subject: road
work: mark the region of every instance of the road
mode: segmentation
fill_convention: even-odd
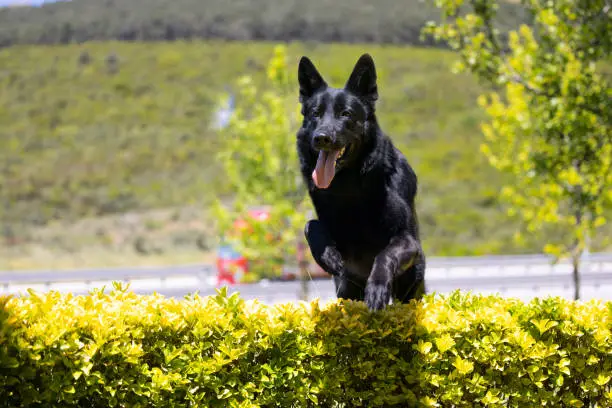
[[[559,279],[552,281],[548,278],[525,276],[500,280],[476,278],[460,279],[433,279],[428,281],[428,292],[448,293],[456,289],[469,290],[480,293],[487,294],[499,293],[504,296],[515,297],[527,301],[537,296],[560,296],[570,299],[573,295],[573,286],[570,279]],[[289,302],[298,300],[301,292],[301,282],[269,282],[269,283],[246,285],[236,285],[228,287],[228,293],[238,292],[243,299],[258,299],[263,303],[271,304],[281,302]],[[584,274],[582,278],[582,299],[587,300],[593,298],[612,300],[612,274]],[[331,280],[316,280],[309,283],[309,299],[319,298],[324,301],[335,298],[335,292]],[[215,294],[215,287],[207,287],[193,288],[160,288],[157,292],[168,297],[182,297],[186,294],[197,292],[202,296]],[[133,291],[140,294],[152,293],[148,289],[135,287]]]
[[[574,295],[570,264],[550,265],[550,258],[539,255],[533,256],[450,258],[435,258],[429,261],[426,275],[428,291],[444,293],[459,289],[483,293],[495,293],[527,300],[537,296],[559,296],[570,298]],[[213,265],[185,265],[176,267],[150,268],[115,268],[72,271],[14,271],[0,272],[0,293],[24,294],[28,288],[43,292],[49,290],[86,294],[89,290],[104,286],[109,290],[112,286],[112,281],[130,282],[130,289],[139,294],[148,294],[156,292],[165,296],[180,298],[189,293],[199,292],[203,296],[215,293],[216,282]],[[588,272],[582,274],[582,299],[599,298],[612,300],[612,254],[594,254],[585,266]],[[300,296],[301,282],[263,282],[258,284],[229,286],[229,292],[239,292],[244,299],[257,299],[265,303],[296,301]],[[316,280],[309,283],[309,299],[318,298],[325,300],[335,298],[334,288],[330,280]]]

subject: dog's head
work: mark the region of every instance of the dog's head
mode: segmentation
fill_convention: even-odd
[[[330,185],[337,169],[349,165],[356,158],[373,122],[375,106],[378,96],[374,61],[370,55],[364,54],[358,60],[344,87],[340,89],[329,87],[312,62],[305,56],[301,58],[298,69],[299,92],[303,118],[301,133],[318,157],[312,176],[315,185],[319,188],[326,188]]]

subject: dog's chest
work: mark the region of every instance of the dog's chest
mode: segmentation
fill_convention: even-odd
[[[343,191],[339,189],[328,192],[315,192],[312,197],[318,218],[325,226],[341,251],[353,251],[381,249],[389,242],[389,227],[384,220],[385,206],[385,193],[383,188],[376,192],[371,187],[360,190],[355,189]]]

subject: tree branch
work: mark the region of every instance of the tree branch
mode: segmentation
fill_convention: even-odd
[[[484,18],[485,35],[493,47],[495,52],[502,58],[505,56],[505,52],[500,45],[497,37],[494,31],[494,28],[492,22],[492,20],[488,15],[487,18]],[[471,0],[472,7],[476,10],[476,0]]]
[[[511,82],[519,84],[524,86],[527,90],[536,95],[540,96],[544,95],[549,97],[542,91],[535,88],[530,85],[517,73],[511,68],[507,67],[512,73]]]
[[[597,197],[601,197],[603,195],[604,191],[610,187],[607,183],[606,181],[608,178],[612,173],[612,163],[610,166],[609,164],[603,173],[602,180],[603,178],[603,180],[597,191]]]
[[[484,22],[484,32],[492,47],[495,55],[500,59],[505,68],[507,68],[512,74],[510,81],[524,86],[529,91],[537,95],[543,95],[543,92],[529,85],[516,71],[511,68],[505,60],[507,54],[501,46],[498,38],[494,30],[492,19],[487,16],[487,18],[483,18]],[[471,0],[472,7],[476,10],[476,0]],[[490,68],[487,70],[492,74],[496,74]]]

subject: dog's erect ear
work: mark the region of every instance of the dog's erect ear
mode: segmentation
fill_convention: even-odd
[[[299,91],[299,98],[300,102],[304,102],[304,100],[310,97],[319,90],[327,86],[327,84],[317,70],[314,65],[308,57],[304,56],[300,59],[298,70],[298,79],[300,88]]]
[[[378,100],[377,81],[376,71],[374,62],[371,56],[366,53],[361,56],[357,62],[345,86],[346,89],[360,96],[373,101]]]

